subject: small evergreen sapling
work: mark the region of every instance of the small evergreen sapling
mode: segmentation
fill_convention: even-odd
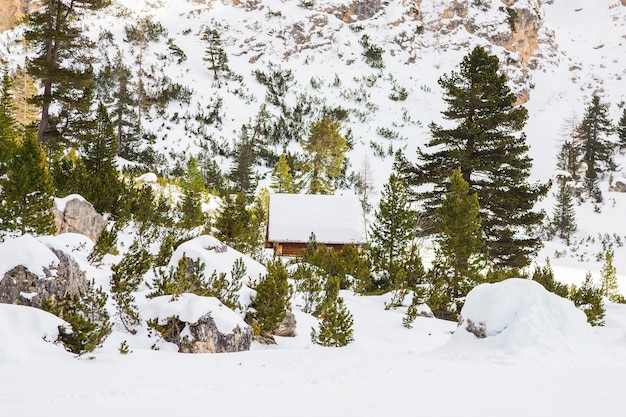
[[[291,295],[291,290],[288,281],[289,274],[287,270],[280,260],[277,260],[267,263],[267,274],[263,277],[255,287],[256,293],[252,301],[251,306],[254,310],[248,320],[254,329],[256,334],[266,338],[273,339],[271,333],[284,319],[289,308]]]
[[[593,326],[604,326],[605,309],[603,303],[603,295],[602,288],[593,283],[590,271],[586,276],[584,282],[580,288],[573,286],[570,292],[570,298],[574,304],[586,314],[588,322]]]
[[[318,316],[320,320],[319,329],[312,328],[311,335],[312,342],[323,346],[338,347],[345,346],[354,340],[353,333],[353,317],[345,305],[342,297],[339,296],[339,279],[336,277],[330,277],[327,282],[325,298],[320,308]]]
[[[615,266],[613,264],[613,256],[610,251],[607,250],[605,254],[605,259],[602,267],[600,279],[602,292],[604,297],[613,302],[620,302],[623,298],[619,292],[616,270]]]

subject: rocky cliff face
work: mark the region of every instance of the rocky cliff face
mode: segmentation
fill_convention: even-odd
[[[1,32],[14,27],[17,22],[26,14],[38,6],[39,1],[19,0],[0,0],[0,32]]]

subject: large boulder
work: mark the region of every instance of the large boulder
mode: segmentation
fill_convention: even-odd
[[[30,235],[25,235],[18,238],[0,244],[0,303],[27,305],[40,308],[45,300],[53,300],[66,295],[74,295],[86,290],[88,284],[84,273],[76,262],[71,256],[60,250],[49,248]]]
[[[140,313],[141,318],[149,322],[162,335],[163,339],[178,346],[178,351],[182,353],[217,353],[245,351],[250,349],[254,331],[238,315],[223,304],[216,297],[204,297],[193,294],[183,294],[177,297],[169,295],[154,298],[142,306]]]
[[[295,316],[291,311],[287,311],[285,318],[282,321],[271,333],[276,336],[289,337],[293,337],[297,334],[295,332],[297,323]]]
[[[102,231],[106,227],[107,223],[106,219],[94,209],[93,205],[84,198],[77,194],[73,194],[61,199],[55,199],[55,203],[53,211],[58,234],[65,233],[79,233],[84,235],[94,242],[96,242]]]

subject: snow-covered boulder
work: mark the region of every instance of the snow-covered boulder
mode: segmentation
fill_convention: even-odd
[[[161,329],[161,334],[166,341],[176,344],[182,353],[216,353],[246,351],[250,349],[253,333],[253,329],[243,321],[240,316],[231,310],[214,297],[203,297],[193,294],[181,294],[177,299],[169,295],[157,297],[144,304],[140,311],[140,315],[143,320],[156,322]]]
[[[558,343],[575,340],[583,340],[589,335],[590,327],[583,312],[575,307],[572,302],[547,291],[540,283],[526,279],[513,278],[494,284],[481,284],[469,292],[459,319],[459,328],[452,339],[465,338],[468,331],[496,346],[514,349],[543,342]]]
[[[297,323],[295,315],[291,311],[287,311],[285,317],[279,325],[272,332],[273,335],[284,337],[293,337],[296,335],[295,330],[296,332]]]
[[[84,273],[72,256],[60,250],[48,247],[30,235],[26,235],[0,243],[0,303],[19,304],[41,308],[43,301],[49,299],[53,299],[69,294],[77,294],[87,288],[87,282]]]
[[[63,320],[49,313],[31,307],[15,305],[0,304],[0,364],[10,362],[36,362],[40,360],[55,360],[61,356],[69,356],[61,345],[52,344],[58,337],[58,326],[64,324]]]
[[[65,233],[79,233],[88,237],[94,242],[96,242],[102,231],[106,227],[107,223],[106,219],[94,209],[91,203],[81,196],[77,194],[73,194],[63,198],[56,198],[53,211],[58,234]]]

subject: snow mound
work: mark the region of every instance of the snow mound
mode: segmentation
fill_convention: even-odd
[[[474,288],[468,295],[459,320],[459,327],[451,339],[450,344],[476,344],[504,350],[508,352],[516,351],[531,346],[542,346],[552,351],[569,350],[569,345],[573,342],[581,342],[587,340],[590,334],[590,327],[583,312],[575,307],[572,302],[547,291],[541,284],[527,279],[512,278],[495,284],[482,284]],[[477,333],[481,338],[475,337]]]
[[[243,329],[248,325],[233,311],[220,302],[216,297],[204,297],[194,294],[186,293],[179,296],[175,301],[171,295],[160,296],[150,300],[141,307],[140,315],[143,320],[157,320],[159,324],[166,324],[169,317],[177,317],[182,321],[193,324],[198,322],[199,319],[207,314],[210,314],[220,332],[224,334],[230,334],[238,326]]]
[[[47,312],[31,307],[8,304],[0,304],[0,351],[0,363],[19,362],[31,362],[51,356],[68,355],[62,346],[51,343],[58,338],[58,326],[64,324],[63,320]]]
[[[45,277],[44,269],[53,267],[59,263],[58,257],[45,245],[29,234],[27,234],[4,242],[0,244],[0,282],[5,274],[5,273],[20,265],[24,266],[29,271],[41,278]]]
[[[170,268],[175,268],[179,260],[184,256],[194,260],[198,260],[205,265],[204,273],[205,277],[210,276],[214,271],[218,274],[222,273],[226,274],[227,279],[231,280],[231,272],[234,264],[238,259],[242,260],[246,270],[241,289],[238,293],[240,303],[244,304],[248,304],[250,298],[254,292],[249,286],[267,272],[266,268],[261,264],[250,257],[232,248],[225,245],[217,239],[211,236],[204,235],[183,243],[176,249],[172,257],[168,266]]]

